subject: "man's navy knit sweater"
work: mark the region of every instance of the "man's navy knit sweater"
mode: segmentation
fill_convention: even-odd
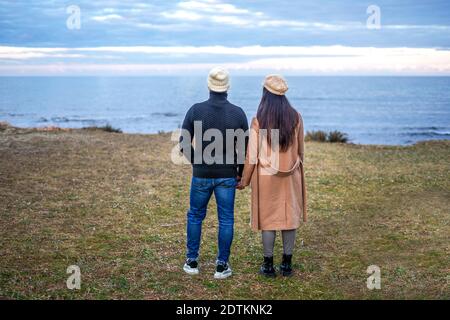
[[[181,151],[191,150],[190,156],[185,152],[193,166],[193,176],[203,178],[227,178],[241,176],[243,165],[238,159],[244,159],[248,140],[248,134],[245,138],[245,145],[236,142],[238,138],[234,137],[233,143],[227,143],[227,131],[232,130],[240,130],[235,132],[243,132],[248,133],[248,123],[247,118],[244,112],[241,108],[230,103],[227,99],[227,93],[218,93],[210,91],[210,97],[207,101],[193,105],[188,111],[181,128],[189,132],[190,139],[180,138]],[[223,137],[220,151],[219,148],[209,147],[205,154],[205,148],[217,141],[216,135],[220,132]],[[195,131],[195,141],[195,153],[192,144]],[[203,155],[211,153],[212,157],[207,159]],[[201,132],[201,138],[196,135]],[[200,149],[198,143],[202,144]],[[217,152],[222,151],[222,155]],[[216,160],[211,163],[211,159]],[[201,131],[199,130],[199,126],[201,126]],[[197,130],[193,130],[196,126]]]

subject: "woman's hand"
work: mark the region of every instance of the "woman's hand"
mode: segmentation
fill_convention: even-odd
[[[241,190],[245,189],[245,187],[242,183],[242,181],[239,181],[236,187],[236,189]]]

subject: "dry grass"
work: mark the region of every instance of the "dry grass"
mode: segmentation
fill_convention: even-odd
[[[290,279],[261,279],[257,273],[261,258],[260,235],[249,230],[249,190],[239,193],[237,200],[235,239],[232,252],[233,278],[220,282],[213,279],[217,226],[214,202],[205,221],[201,256],[202,275],[192,278],[182,273],[185,239],[185,215],[188,205],[190,168],[177,166],[170,161],[171,135],[131,135],[82,130],[62,131],[41,131],[4,128],[0,133],[0,297],[43,299],[113,298],[124,299],[178,299],[182,298],[205,299],[307,299],[318,298],[383,299],[428,298],[449,299],[450,251],[450,142],[428,142],[409,147],[389,147],[307,143],[306,172],[309,192],[310,222],[300,228],[294,260],[297,273]],[[65,286],[67,265],[79,265],[82,273],[82,290],[70,291]],[[382,274],[382,290],[369,291],[366,287],[366,268],[373,264],[380,266]],[[277,239],[277,262],[280,258],[281,248]]]

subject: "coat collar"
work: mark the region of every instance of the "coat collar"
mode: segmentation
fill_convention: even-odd
[[[210,91],[210,96],[209,100],[218,101],[226,101],[228,96],[227,92],[220,93],[216,92]]]

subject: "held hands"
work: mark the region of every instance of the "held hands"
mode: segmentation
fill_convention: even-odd
[[[241,176],[238,176],[237,179],[238,184],[236,185],[236,189],[241,190],[245,189],[245,187],[242,183],[242,179]]]

